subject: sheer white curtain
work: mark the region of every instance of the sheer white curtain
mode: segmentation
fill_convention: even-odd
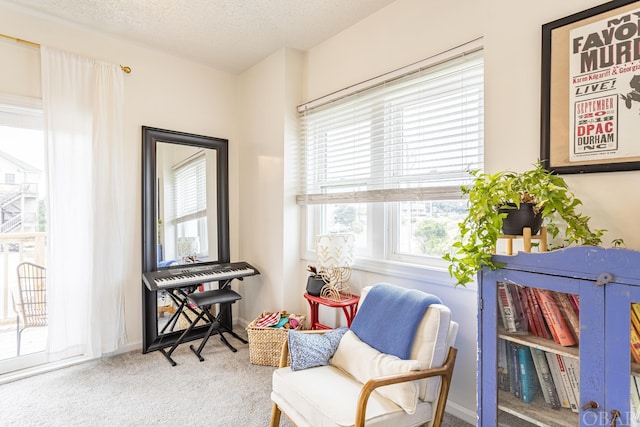
[[[125,341],[124,307],[123,288],[133,245],[124,240],[130,238],[135,216],[125,205],[127,183],[136,182],[133,168],[125,168],[123,128],[123,76],[119,66],[41,46],[42,92],[46,139],[49,195],[48,289],[49,293],[49,353],[55,359],[79,355],[98,357],[103,353],[112,351]]]

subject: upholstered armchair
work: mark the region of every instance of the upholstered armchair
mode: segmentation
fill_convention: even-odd
[[[299,355],[322,347],[321,343],[303,341],[301,350],[289,347],[298,344],[301,331],[290,332],[289,340],[284,344],[279,368],[274,371],[271,397],[273,405],[270,427],[279,426],[282,412],[298,427],[361,426],[421,426],[436,427],[441,425],[453,371],[457,351],[453,346],[459,325],[452,320],[450,310],[436,299],[428,302],[426,309],[400,301],[390,303],[383,298],[376,307],[372,300],[390,289],[402,298],[407,290],[384,284],[362,289],[360,308],[350,330],[345,329],[336,337],[338,330],[327,331],[323,337],[335,342],[337,347],[325,363],[316,361],[312,367],[300,366]],[[306,331],[305,339],[318,340],[324,331]],[[389,325],[398,328],[396,321],[409,325],[409,332],[389,330]],[[395,342],[397,336],[410,338],[407,344]],[[377,347],[391,349],[391,353],[380,351]],[[403,314],[398,312],[397,307],[405,307]],[[410,295],[416,296],[419,291],[411,290]],[[310,359],[302,358],[302,365]],[[384,286],[374,291],[376,286]]]

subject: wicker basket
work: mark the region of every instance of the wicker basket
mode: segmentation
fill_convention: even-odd
[[[250,355],[250,363],[257,365],[272,366],[279,366],[282,347],[287,339],[289,329],[268,327],[255,327],[254,325],[261,316],[249,324],[246,329],[248,336]],[[303,329],[305,318],[304,315],[296,315],[296,318],[300,319],[301,325],[295,329]]]

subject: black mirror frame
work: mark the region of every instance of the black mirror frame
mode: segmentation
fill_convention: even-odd
[[[158,270],[157,263],[157,216],[156,209],[158,205],[156,197],[157,193],[156,151],[158,142],[179,144],[203,148],[215,149],[217,153],[217,202],[218,262],[225,263],[230,262],[229,227],[228,154],[228,140],[223,139],[143,126],[142,131],[142,273]],[[141,280],[143,309],[142,317],[143,333],[143,354],[152,351],[172,345],[177,339],[181,332],[170,333],[159,336],[157,326],[157,297],[156,292],[148,290]],[[186,340],[198,339],[204,335],[206,327],[195,328]]]

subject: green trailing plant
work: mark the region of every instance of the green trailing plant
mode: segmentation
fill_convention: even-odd
[[[560,235],[562,242],[551,250],[572,245],[600,245],[602,236],[606,230],[597,229],[591,230],[588,224],[590,218],[580,213],[577,209],[582,203],[568,188],[567,184],[563,178],[545,169],[538,160],[533,169],[520,173],[504,171],[493,174],[483,173],[477,170],[469,172],[473,177],[472,185],[462,186],[462,194],[468,196],[468,214],[464,220],[458,224],[459,232],[451,251],[443,257],[449,264],[449,273],[456,281],[455,286],[464,285],[473,281],[478,272],[484,267],[494,269],[501,268],[501,264],[493,262],[492,257],[497,240],[502,233],[502,223],[508,212],[499,212],[500,208],[508,208],[510,203],[518,208],[521,203],[533,203],[535,213],[541,213],[551,241]]]

